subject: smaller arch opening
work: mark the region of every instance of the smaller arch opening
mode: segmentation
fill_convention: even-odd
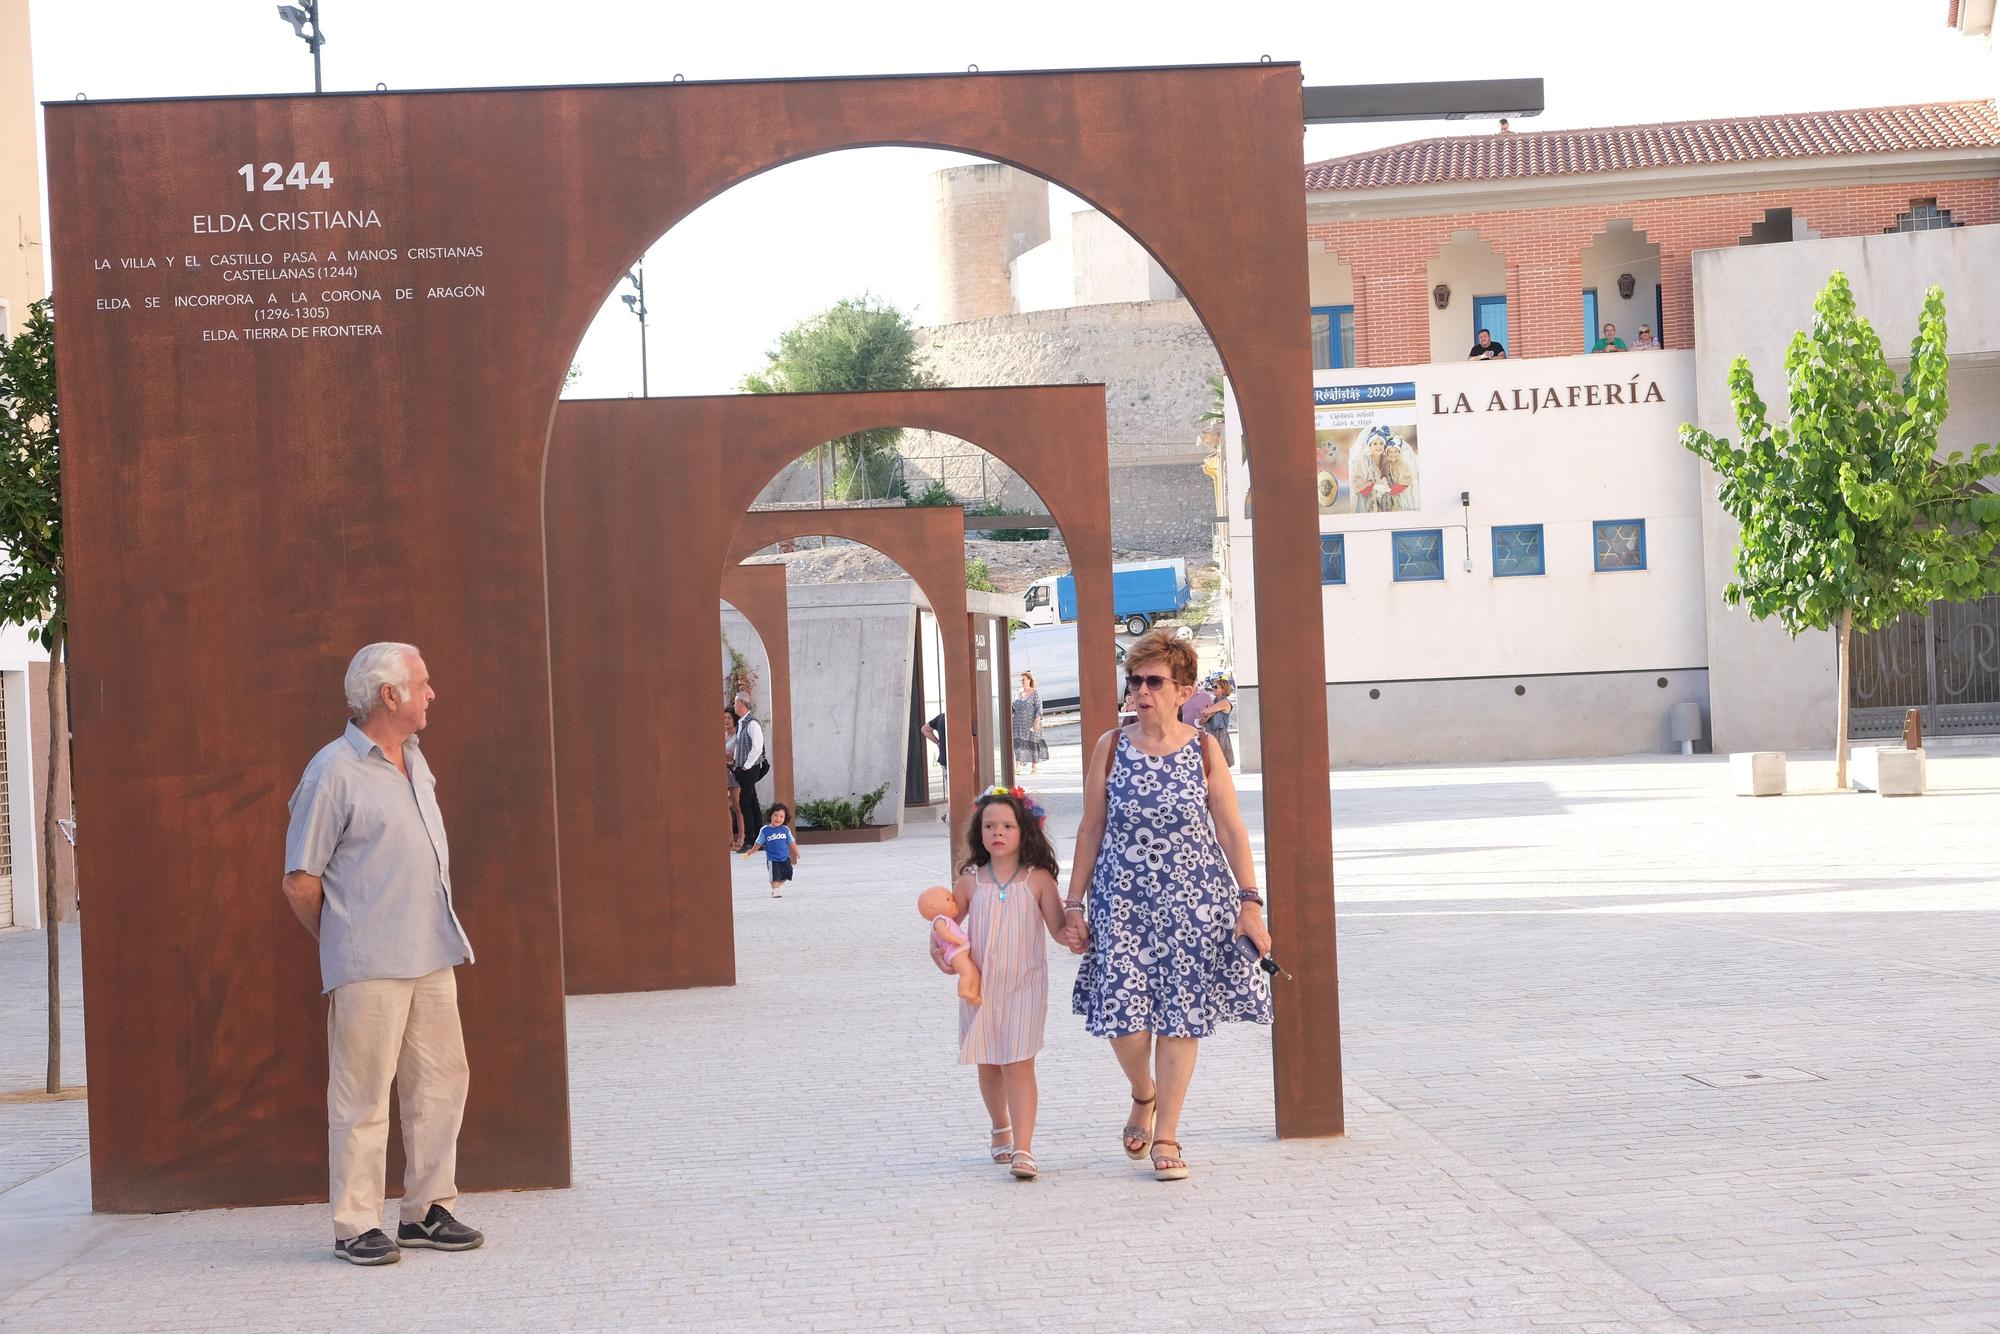
[[[1775,206],[1766,209],[1762,217],[1736,242],[1740,246],[1779,244],[1800,240],[1817,239],[1820,233],[1809,226],[1805,218],[1789,206]]]
[[[1431,361],[1454,361],[1466,358],[1481,327],[1488,330],[1493,341],[1511,349],[1518,332],[1510,329],[1505,257],[1473,228],[1457,229],[1426,266]]]

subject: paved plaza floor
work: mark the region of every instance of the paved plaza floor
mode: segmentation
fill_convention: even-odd
[[[1245,1027],[1205,1044],[1183,1128],[1192,1179],[1161,1185],[1118,1152],[1124,1088],[1109,1053],[1066,1014],[1072,958],[1056,953],[1036,1183],[1014,1183],[984,1158],[985,1116],[956,1054],[952,984],[929,968],[913,896],[944,869],[943,830],[932,824],[885,846],[808,849],[795,890],[774,902],[752,863],[737,863],[739,986],[569,1002],[575,1181],[570,1191],[467,1196],[459,1212],[490,1235],[486,1249],[362,1271],[333,1261],[324,1206],[126,1218],[89,1216],[82,1105],[0,1106],[0,1328],[28,1330],[676,1329],[697,1330],[1985,1330],[2000,1320],[2000,756],[1966,750],[1932,756],[1933,796],[1905,801],[1826,793],[1757,801],[1730,797],[1721,761],[1671,759],[1343,772],[1333,779],[1349,1135],[1336,1141],[1273,1139],[1268,1036]],[[40,935],[0,932],[0,1078],[20,1088],[39,1081]],[[1078,812],[1076,750],[1062,747],[1037,783],[1065,840]],[[1830,784],[1830,765],[1795,764],[1794,785]],[[1255,779],[1245,800],[1261,847]]]

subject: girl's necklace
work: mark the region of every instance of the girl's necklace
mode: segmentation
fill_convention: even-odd
[[[993,874],[990,862],[987,869],[990,881],[995,884],[997,891],[997,897],[1000,902],[1005,902],[1007,898],[1007,892],[1013,885],[1020,875],[1022,867],[1018,861],[1015,870],[1003,884]]]

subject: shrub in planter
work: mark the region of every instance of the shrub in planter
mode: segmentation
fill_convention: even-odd
[[[876,808],[886,796],[889,786],[885,783],[869,793],[851,798],[802,800],[798,803],[797,816],[800,827],[833,830],[857,829],[867,827]]]

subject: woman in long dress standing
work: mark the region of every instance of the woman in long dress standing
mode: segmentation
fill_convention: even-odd
[[[1193,694],[1198,663],[1193,646],[1158,628],[1133,643],[1126,658],[1129,701],[1138,719],[1098,740],[1085,781],[1085,804],[1064,911],[1066,941],[1084,953],[1073,992],[1073,1008],[1092,1035],[1107,1038],[1130,1086],[1133,1107],[1121,1140],[1128,1158],[1150,1157],[1157,1180],[1186,1178],[1178,1125],[1202,1040],[1226,1021],[1271,1022],[1271,999],[1266,978],[1236,941],[1247,938],[1260,956],[1270,951],[1248,833],[1242,822],[1228,766],[1212,736],[1181,721],[1180,710]]]
[[[1036,681],[1031,670],[1020,673],[1018,693],[1011,700],[1011,721],[1014,755],[1017,766],[1025,760],[1028,774],[1035,774],[1039,762],[1047,759],[1047,747],[1041,732],[1043,710]]]

